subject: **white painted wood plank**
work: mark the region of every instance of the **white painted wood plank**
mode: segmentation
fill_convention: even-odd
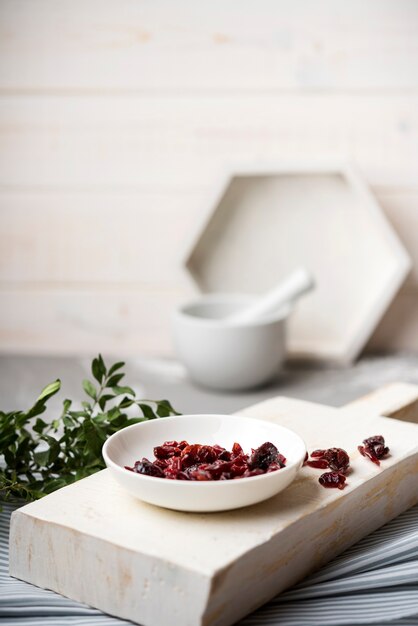
[[[186,279],[181,266],[185,242],[188,238],[202,194],[185,191],[152,193],[122,189],[118,191],[30,192],[0,192],[0,281],[13,282],[102,283],[111,284],[147,283],[154,288],[181,287]]]
[[[239,5],[233,0],[213,0],[209,3],[178,0],[174,3],[163,0],[140,2],[132,0],[3,0],[0,9],[0,86],[4,89],[65,89],[182,90],[323,89],[356,90],[418,88],[418,8],[415,0],[352,0],[348,2],[341,0],[240,0]]]
[[[79,286],[39,285],[28,283],[16,288],[3,285],[0,290],[0,352],[39,354],[91,354],[98,351],[114,354],[141,355],[173,356],[169,319],[173,307],[194,296],[189,290],[157,291],[140,284],[124,288],[116,285],[89,285]],[[418,351],[418,292],[400,292],[377,328],[366,347],[366,351],[397,350]]]
[[[116,615],[150,626],[168,626],[174,622],[188,626],[228,626],[402,511],[416,503],[418,496],[417,467],[417,425],[375,415],[376,401],[364,402],[362,414],[348,407],[341,410],[286,398],[274,398],[239,412],[256,418],[270,420],[294,429],[304,438],[309,449],[339,445],[350,453],[352,468],[345,491],[325,490],[318,485],[318,471],[305,466],[292,486],[276,497],[248,509],[215,514],[191,515],[152,507],[127,496],[106,470],[20,509],[12,516],[10,561],[12,575],[52,589]],[[364,437],[376,432],[383,433],[391,448],[391,454],[379,469],[359,455],[357,445]],[[408,388],[404,404],[411,405],[411,394]],[[165,596],[161,602],[161,587]]]
[[[0,184],[16,186],[108,186],[129,185],[153,187],[164,185],[178,188],[193,185],[210,185],[225,162],[306,159],[336,156],[354,161],[371,185],[415,186],[418,174],[418,96],[371,96],[363,97],[311,95],[274,97],[142,97],[90,97],[80,98],[40,97],[5,97],[0,99]]]
[[[0,191],[0,281],[11,282],[57,282],[120,283],[142,282],[161,288],[168,283],[182,286],[184,277],[180,264],[184,256],[185,245],[201,220],[202,211],[211,189],[204,186],[194,188],[193,184],[183,189],[168,191],[161,185],[161,190],[149,191],[145,189],[81,190],[28,190]],[[418,189],[392,189],[379,187],[373,191],[412,259],[414,266],[405,283],[408,288],[418,287]]]
[[[2,289],[0,293],[0,352],[52,354],[93,354],[99,352],[108,352],[112,354],[149,355],[166,355],[171,353],[170,318],[173,308],[191,295],[186,292],[176,291],[151,291],[138,284],[128,290],[115,287],[102,290],[92,287],[65,290],[58,288],[50,290],[44,287],[37,290],[31,286],[23,291]]]

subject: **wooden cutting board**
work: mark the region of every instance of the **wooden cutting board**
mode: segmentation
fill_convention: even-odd
[[[279,397],[245,409],[240,414],[273,421],[293,429],[305,439],[309,450],[333,446],[344,447],[350,455],[352,468],[345,491],[323,489],[318,483],[319,470],[303,467],[294,483],[278,496],[256,506],[231,512],[204,514],[174,512],[147,505],[126,494],[105,470],[20,509],[12,515],[10,539],[10,575],[98,608],[107,613],[148,626],[226,626],[232,624],[308,574],[378,527],[418,502],[418,386],[395,384],[340,409]],[[357,447],[364,437],[383,434],[392,452],[379,468],[358,454]]]

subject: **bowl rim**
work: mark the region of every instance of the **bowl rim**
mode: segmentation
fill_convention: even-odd
[[[222,485],[228,485],[237,484],[235,480],[213,481],[187,481],[163,479],[159,477],[148,476],[127,470],[122,466],[111,459],[108,453],[109,442],[116,439],[122,432],[143,427],[156,420],[147,420],[123,428],[110,436],[103,445],[102,450],[102,454],[107,467],[113,469],[126,476],[126,472],[140,480],[144,480],[156,484],[161,484],[161,482],[172,484],[173,488],[182,489],[196,489],[191,485],[198,485],[202,488],[210,489]],[[291,462],[281,469],[276,471],[255,476],[240,478],[238,484],[247,484],[250,482],[275,478],[278,474],[282,475],[287,474],[296,468],[297,472],[302,466],[307,450],[306,443],[300,435],[291,429],[267,420],[262,420],[241,415],[215,414],[203,414],[190,414],[170,416],[158,419],[174,421],[184,417],[193,418],[217,417],[244,420],[257,423],[263,421],[272,426],[288,432],[301,441],[303,448],[303,455],[300,460]]]
[[[179,319],[198,326],[235,329],[236,328],[268,326],[283,322],[288,318],[294,307],[291,302],[282,306],[277,313],[268,315],[258,321],[234,323],[220,318],[210,318],[200,317],[189,312],[188,309],[201,305],[215,303],[229,303],[240,300],[246,300],[250,301],[256,299],[256,294],[232,293],[217,293],[204,294],[197,298],[188,301],[177,307],[173,314],[173,319]]]

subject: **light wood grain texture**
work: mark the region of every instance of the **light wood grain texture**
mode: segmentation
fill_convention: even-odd
[[[173,623],[189,626],[227,626],[256,608],[366,535],[418,501],[418,425],[376,415],[375,409],[392,411],[394,390],[379,391],[379,400],[362,400],[361,412],[355,406],[338,409],[285,398],[275,398],[241,411],[255,418],[271,420],[294,429],[305,439],[309,449],[339,445],[349,452],[353,469],[344,492],[325,490],[317,482],[318,470],[303,468],[295,482],[285,491],[268,501],[244,510],[215,514],[182,514],[143,504],[124,493],[106,470],[26,506],[13,514],[10,539],[10,570],[12,575],[87,603],[111,614],[130,619],[146,626],[167,626]],[[357,445],[364,437],[378,432],[384,434],[391,448],[391,454],[379,468],[359,455]],[[407,408],[418,399],[418,391],[398,386],[396,394],[397,406]]]
[[[144,284],[125,286],[106,283],[102,286],[80,283],[63,286],[55,283],[38,284],[34,283],[23,283],[18,287],[2,286],[0,293],[0,353],[40,354],[78,354],[89,355],[101,351],[116,355],[143,355],[173,356],[173,350],[170,331],[170,317],[173,307],[193,297],[193,293],[186,289],[164,290],[151,290]],[[415,291],[411,293],[401,291],[387,312],[366,346],[366,351],[403,350],[409,352],[418,350],[418,297]]]
[[[44,190],[37,189],[0,191],[0,282],[24,282],[97,283],[116,282],[120,284],[136,281],[159,285],[182,281],[181,261],[184,256],[185,242],[190,240],[202,218],[202,209],[206,206],[211,187],[200,187],[175,190],[119,189],[68,189]],[[374,188],[373,192],[406,248],[414,266],[406,281],[407,288],[418,288],[418,189],[402,190],[387,188]]]
[[[115,90],[242,90],[325,89],[357,90],[418,88],[418,58],[417,54],[418,10],[415,0],[386,0],[378,2],[359,0],[319,0],[313,3],[309,0],[240,0],[239,5],[233,0],[213,0],[209,3],[178,0],[174,3],[158,0],[139,2],[131,0],[72,0],[57,2],[53,0],[5,0],[1,3],[0,30],[0,85],[3,89],[24,90],[54,89]]]
[[[354,161],[369,185],[416,186],[418,173],[418,94],[389,96],[299,95],[233,97],[229,96],[175,97],[61,97],[57,96],[5,97],[0,99],[0,185],[34,187],[93,187],[138,186],[161,190],[161,185],[183,189],[201,185],[210,186],[227,163],[244,160],[248,163],[266,160],[320,159],[330,156]]]
[[[181,193],[165,191],[151,192],[127,189],[115,191],[17,191],[0,193],[0,281],[17,282],[95,283],[114,283],[118,284],[145,283],[161,290],[168,286],[180,288],[185,280],[181,265],[184,240],[188,237],[202,194],[185,190]]]
[[[171,351],[170,320],[173,309],[191,295],[186,291],[154,291],[139,283],[126,288],[108,284],[103,288],[90,285],[77,285],[64,289],[58,285],[46,286],[23,285],[21,289],[3,289],[0,293],[0,343],[2,352],[53,354],[93,354],[107,351],[114,355],[166,355]]]

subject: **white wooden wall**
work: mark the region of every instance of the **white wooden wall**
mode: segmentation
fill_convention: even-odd
[[[0,0],[0,349],[4,352],[95,352],[170,354],[169,316],[172,306],[190,295],[192,289],[179,268],[184,245],[199,220],[201,203],[225,161],[336,155],[353,160],[371,186],[416,263],[413,272],[369,344],[373,348],[418,349],[418,0],[59,0]]]

